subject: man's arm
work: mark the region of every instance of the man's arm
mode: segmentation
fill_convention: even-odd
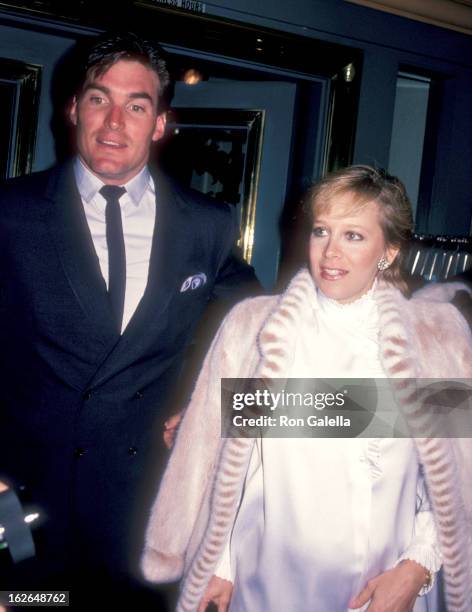
[[[165,421],[163,435],[164,444],[168,449],[172,448],[184,408],[188,403],[205,356],[223,318],[234,305],[245,298],[253,297],[262,293],[262,288],[257,278],[254,270],[243,258],[238,248],[234,246],[229,252],[219,269],[212,290],[210,301],[198,325],[191,343],[186,351],[185,360],[173,398],[172,406],[169,407],[169,418]],[[229,237],[229,244],[233,244],[235,232],[234,227]]]
[[[170,449],[173,445],[183,409],[188,403],[207,351],[224,317],[235,304],[248,297],[253,297],[262,293],[262,288],[256,276],[253,268],[243,260],[238,251],[235,247],[221,266],[215,282],[210,301],[201,319],[198,324],[192,340],[186,351],[184,363],[173,397],[172,406],[169,407],[169,417],[164,424],[163,438],[165,446]]]
[[[238,248],[234,247],[225,260],[219,270],[213,289],[212,295],[215,300],[223,300],[226,305],[226,309],[242,299],[255,296],[262,293],[262,288],[257,278],[253,267],[248,264],[242,257]]]

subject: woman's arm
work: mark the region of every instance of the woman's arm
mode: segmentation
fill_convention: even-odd
[[[208,605],[212,602],[217,608],[218,612],[226,612],[230,603],[233,587],[233,578],[231,569],[230,548],[230,540],[228,540],[219,563],[215,570],[215,574],[210,580],[198,609],[198,612],[205,612]]]
[[[178,428],[174,446],[149,518],[141,566],[144,576],[152,582],[166,582],[180,579],[197,548],[208,518],[210,498],[219,455],[224,442],[221,436],[221,378],[250,377],[259,359],[255,343],[256,334],[273,302],[273,298],[254,298],[240,303],[229,313],[219,330],[206,357],[189,405]]]
[[[233,589],[235,574],[235,569],[232,564],[231,555],[231,550],[234,548],[237,552],[239,544],[237,534],[232,530],[229,536],[213,576],[208,585],[199,608],[199,612],[203,612],[210,601],[214,603],[218,608],[218,612],[220,612],[220,606],[229,605]],[[240,498],[238,504],[239,509],[244,499],[245,492],[251,491],[250,496],[258,493],[258,488],[252,486],[251,481],[258,478],[262,469],[262,458],[261,441],[259,438],[254,445],[251,455],[248,468]],[[226,608],[221,607],[221,611],[225,612]]]
[[[218,612],[227,612],[231,598],[233,586],[232,582],[214,575],[211,579],[208,585],[203,598],[198,608],[198,612],[206,612],[207,607],[211,602],[216,606]]]
[[[212,602],[217,608],[218,612],[226,612],[230,603],[233,587],[233,580],[231,564],[230,543],[230,537],[227,542],[219,562],[215,570],[215,573],[210,580],[204,594],[199,606],[198,612],[205,612],[208,605]]]
[[[434,583],[435,574],[439,571],[442,562],[433,515],[423,475],[419,475],[417,487],[417,506],[414,523],[413,536],[409,545],[399,558],[394,568],[390,569],[369,581],[360,594],[351,600],[349,606],[355,609],[361,607],[371,600],[368,612],[407,612],[413,608],[416,598],[425,594],[430,591]]]
[[[189,405],[180,424],[173,449],[159,489],[158,495],[153,506],[146,534],[145,548],[142,558],[143,573],[148,580],[155,582],[164,582],[180,579],[184,570],[185,557],[198,515],[206,498],[221,440],[220,387],[220,377],[232,374],[230,361],[234,353],[228,352],[228,332],[231,327],[227,320],[220,329],[205,360]]]
[[[415,516],[413,535],[412,539],[409,545],[399,558],[397,562],[397,565],[407,560],[413,561],[420,565],[428,571],[431,577],[429,584],[425,584],[420,591],[419,595],[423,595],[430,591],[435,581],[435,575],[441,567],[442,563],[442,557],[439,546],[434,518],[423,474],[420,474],[417,486],[417,510]]]
[[[367,612],[411,612],[420,591],[428,580],[430,575],[425,568],[413,561],[405,560],[393,568],[370,580],[360,594],[349,602],[349,607],[353,609],[361,608],[370,600]]]

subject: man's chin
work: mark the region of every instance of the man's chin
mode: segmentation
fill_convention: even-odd
[[[139,172],[140,169],[134,169],[121,165],[109,163],[101,163],[99,164],[95,164],[90,168],[93,174],[94,174],[101,180],[110,184],[114,183],[121,184],[128,181]]]

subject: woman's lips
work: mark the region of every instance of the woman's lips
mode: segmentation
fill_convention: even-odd
[[[324,280],[333,281],[338,280],[344,277],[349,272],[346,270],[335,268],[320,267],[321,276]]]

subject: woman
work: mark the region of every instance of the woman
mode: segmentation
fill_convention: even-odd
[[[413,430],[424,423],[424,413],[418,413],[415,394],[405,380],[427,378],[469,378],[472,374],[472,339],[466,323],[451,305],[406,299],[402,294],[401,261],[411,226],[411,209],[403,186],[397,179],[368,167],[357,165],[325,178],[310,193],[313,221],[309,250],[310,270],[299,271],[283,295],[247,300],[233,309],[219,331],[207,357],[184,419],[149,522],[142,566],[147,579],[157,582],[184,578],[178,610],[204,611],[210,600],[223,612],[229,607],[232,612],[339,611],[362,608],[374,612],[428,610],[424,595],[432,586],[443,561],[449,610],[468,610],[472,603],[469,571],[471,559],[469,478],[464,461],[471,456],[471,441],[445,438],[389,439],[220,439],[220,378],[276,378],[389,378]],[[422,470],[430,492],[427,496]]]

